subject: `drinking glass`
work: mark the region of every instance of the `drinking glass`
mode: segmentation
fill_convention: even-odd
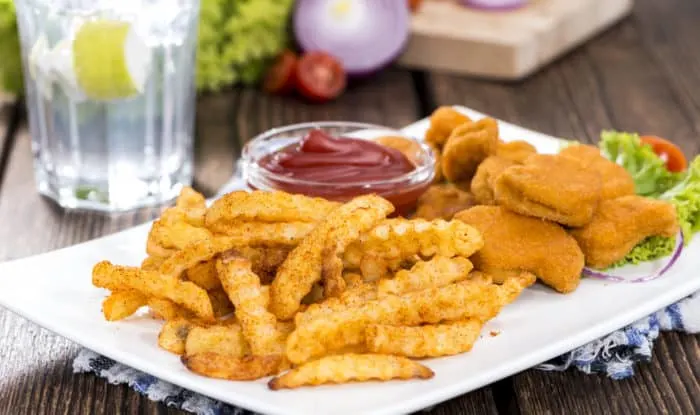
[[[182,186],[190,184],[192,179],[193,130],[196,94],[194,82],[199,0],[15,0],[21,43],[26,103],[38,191],[66,208],[115,212],[168,202],[177,196]]]

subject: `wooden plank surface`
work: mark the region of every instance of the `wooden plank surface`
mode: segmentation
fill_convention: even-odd
[[[463,6],[456,1],[442,1],[433,0],[424,2],[412,18],[411,30],[412,35],[399,62],[408,67],[429,70],[444,71],[457,75],[467,75],[506,80],[519,80],[531,74],[537,69],[582,43],[587,39],[629,14],[633,0],[529,0],[527,6],[511,11],[497,13]]]
[[[696,70],[698,60],[688,59],[690,47],[700,35],[700,29],[695,23],[700,16],[700,5],[694,2],[678,0],[663,2],[641,0],[636,3],[633,17],[525,82],[511,85],[477,82],[449,76],[429,76],[436,104],[463,104],[511,122],[556,136],[595,142],[601,130],[612,128],[659,135],[674,140],[688,155],[697,154],[700,146],[698,123],[698,99],[694,91],[700,90],[700,71]],[[614,381],[602,375],[585,375],[574,370],[563,373],[548,373],[530,370],[510,379],[515,398],[508,413],[534,414],[667,413],[697,413],[699,409],[700,336],[664,332],[656,342],[653,362],[638,364],[636,377],[621,381]]]
[[[418,106],[410,73],[391,70],[381,75],[376,82],[358,85],[337,102],[321,106],[300,104],[296,99],[267,97],[251,90],[236,90],[204,97],[199,102],[197,120],[196,184],[210,194],[228,179],[233,170],[236,156],[247,139],[269,128],[290,123],[326,119],[356,120],[399,127],[416,120]],[[89,374],[72,375],[72,359],[79,350],[78,346],[0,308],[0,348],[3,357],[0,361],[0,414],[11,414],[182,413],[150,401],[126,387],[109,385],[106,381]],[[155,208],[111,218],[99,215],[66,213],[40,197],[34,190],[29,135],[25,127],[18,132],[0,188],[0,240],[12,242],[0,244],[0,260],[14,259],[81,242],[146,221],[159,213]],[[462,412],[492,414],[498,413],[489,387],[436,407],[436,413]]]

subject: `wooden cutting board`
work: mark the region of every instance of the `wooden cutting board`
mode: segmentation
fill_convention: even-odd
[[[449,72],[505,80],[517,80],[522,79],[630,13],[634,0],[531,0],[527,6],[513,11],[483,11],[461,6],[454,1],[444,0],[426,0],[412,19],[412,35],[406,50],[400,59],[400,63],[408,67]]]

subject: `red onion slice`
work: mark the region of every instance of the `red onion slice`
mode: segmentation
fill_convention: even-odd
[[[615,282],[638,283],[650,281],[658,278],[665,274],[675,263],[683,252],[684,240],[682,232],[679,232],[675,244],[674,249],[667,263],[659,270],[651,274],[639,277],[629,279],[608,273],[587,268],[584,268],[583,275],[589,277]]]
[[[486,10],[505,10],[518,8],[524,6],[527,2],[527,0],[460,0],[463,5]]]
[[[293,23],[296,39],[300,47],[305,51],[323,51],[339,59],[348,75],[353,76],[366,75],[377,71],[396,59],[405,46],[409,36],[410,13],[405,0],[298,0]]]

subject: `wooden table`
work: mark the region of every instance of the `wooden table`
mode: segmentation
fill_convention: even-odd
[[[197,117],[196,188],[210,195],[231,175],[242,142],[268,128],[301,121],[333,119],[362,121],[400,127],[429,114],[439,104],[462,104],[511,122],[556,136],[595,141],[601,129],[612,128],[658,134],[675,140],[687,154],[699,153],[700,112],[700,2],[692,0],[638,0],[633,16],[521,84],[491,83],[438,74],[392,69],[349,91],[337,102],[321,106],[304,105],[292,98],[267,97],[254,90],[238,89],[200,98]],[[700,411],[700,337],[666,332],[655,342],[653,362],[638,364],[636,377],[616,382],[599,375],[586,376],[574,370],[563,373],[547,373],[530,370],[437,406],[432,413],[507,414],[694,413]],[[73,375],[71,362],[80,347],[0,308],[0,414],[180,413],[161,404],[154,403],[125,386],[114,386],[92,375]],[[38,196],[34,189],[29,135],[17,105],[8,105],[2,113],[0,127],[0,251],[0,260],[9,260],[52,250],[111,233],[154,218],[159,210],[150,209],[114,218],[64,212]]]

